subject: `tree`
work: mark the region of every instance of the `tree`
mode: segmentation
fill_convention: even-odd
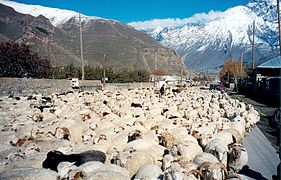
[[[231,59],[226,61],[225,62],[223,69],[220,72],[220,78],[222,82],[232,82],[230,81],[240,77],[241,78],[246,77],[247,75],[243,66],[242,67],[239,59],[239,61],[235,61]]]
[[[51,67],[50,62],[46,57],[39,57],[37,53],[33,53],[30,49],[30,46],[25,44],[21,44],[13,42],[9,41],[11,42],[4,42],[0,43],[0,76],[3,77],[32,77],[41,78],[48,77],[50,72]]]
[[[167,74],[164,70],[160,69],[154,69],[153,71],[152,69],[152,74],[155,75],[159,76],[163,76]]]

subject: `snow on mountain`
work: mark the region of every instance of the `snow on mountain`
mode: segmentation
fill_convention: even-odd
[[[275,0],[253,0],[244,6],[237,6],[229,9],[223,12],[216,18],[204,23],[187,23],[186,25],[178,27],[169,27],[153,29],[141,29],[166,46],[178,51],[176,52],[185,59],[185,63],[189,68],[200,71],[209,70],[213,70],[218,71],[223,64],[225,60],[230,58],[239,59],[243,51],[244,55],[244,63],[250,64],[251,60],[251,49],[253,29],[253,20],[255,20],[255,55],[256,65],[257,65],[277,55],[278,53],[278,32],[276,6]]]
[[[74,11],[66,10],[55,8],[51,8],[38,5],[28,5],[11,1],[7,0],[0,0],[0,3],[5,4],[3,5],[9,6],[13,8],[18,12],[25,14],[29,14],[36,17],[40,15],[42,15],[49,19],[52,24],[53,25],[57,27],[61,26],[63,24],[69,20],[74,17],[78,20],[79,15],[78,13]],[[85,22],[92,19],[101,19],[101,18],[93,16],[88,16],[81,14],[82,20]]]
[[[251,62],[251,49],[253,29],[253,20],[255,20],[255,55],[256,65],[261,63],[273,57],[277,56],[278,52],[278,32],[276,6],[276,0],[252,0],[244,6],[237,6],[229,9],[223,12],[210,11],[209,13],[199,13],[189,18],[181,19],[177,19],[156,20],[141,22],[134,22],[127,24],[147,33],[164,45],[175,50],[184,59],[187,66],[192,69],[201,71],[213,69],[217,71],[223,64],[225,60],[230,58],[239,59],[242,53],[244,53],[244,60],[247,65]],[[43,15],[49,19],[53,26],[60,27],[74,17],[74,22],[78,21],[78,13],[73,11],[51,8],[35,5],[27,5],[6,0],[0,0],[0,3],[10,6],[20,13],[29,14],[33,16]],[[91,17],[82,15],[84,21],[88,21],[92,19],[96,19],[99,17]],[[146,27],[143,29],[139,28]]]

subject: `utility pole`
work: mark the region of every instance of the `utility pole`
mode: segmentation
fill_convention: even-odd
[[[240,66],[240,75],[242,75],[242,72],[243,68],[242,70],[243,63],[244,53],[242,51],[241,55]]]
[[[106,54],[104,54],[103,61],[102,65],[103,63],[103,90],[105,90],[105,85],[106,71],[105,72],[106,65],[105,67],[106,59]]]
[[[82,73],[82,79],[81,77],[82,80],[82,84],[85,76],[84,73],[84,64],[83,49],[83,44],[82,29],[81,15],[79,12],[79,18],[80,32],[80,45],[81,57],[81,61],[82,65],[81,63]]]
[[[155,54],[154,64],[155,68],[154,81],[154,85],[156,88],[156,80],[158,80],[158,77],[157,72],[158,74],[157,66],[158,62],[157,61],[157,51]],[[156,77],[157,77],[157,78],[156,79]]]
[[[281,31],[280,27],[281,29],[280,24],[280,0],[277,0],[277,6],[278,20],[278,24],[279,38],[279,47],[280,57],[281,55]]]
[[[254,42],[255,28],[255,20],[253,20],[253,31],[252,44],[252,70],[254,70]]]

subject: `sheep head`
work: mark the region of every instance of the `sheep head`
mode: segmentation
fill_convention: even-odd
[[[51,151],[47,153],[47,158],[43,161],[42,166],[44,168],[48,168],[52,170],[57,171],[57,167],[60,162],[63,161],[64,156],[65,156],[62,152],[54,150],[55,151]]]
[[[59,176],[58,179],[68,179],[68,174],[71,170],[72,169],[76,167],[74,164],[76,162],[62,162],[58,164],[57,168]]]
[[[87,177],[85,172],[81,170],[71,170],[69,173],[69,179],[74,180],[88,179],[85,177]]]
[[[88,113],[86,114],[82,114],[82,121],[85,121],[91,119],[91,115]]]
[[[207,162],[203,162],[198,168],[200,173],[203,177],[204,179],[211,180],[221,180],[225,179],[225,175],[227,174],[227,170],[224,164],[220,162],[215,163]]]
[[[44,116],[40,113],[36,113],[32,115],[31,119],[36,122],[42,122],[44,118]]]
[[[105,134],[100,134],[99,137],[94,140],[93,144],[97,144],[103,142],[103,141],[107,141],[107,138]]]
[[[242,151],[246,151],[246,150],[242,144],[235,143],[230,145],[229,146],[229,155],[235,160],[240,158],[241,157],[241,153]]]
[[[48,135],[49,134],[55,137],[55,138],[62,139],[71,140],[69,139],[70,137],[70,132],[68,128],[64,127],[60,128],[61,127],[57,127],[55,130],[55,133],[53,133],[50,131],[45,135]]]
[[[161,132],[161,141],[165,147],[171,147],[173,143],[174,140],[176,139],[174,135],[166,131],[165,130],[162,134]]]
[[[203,134],[202,133],[200,138],[198,138],[199,144],[202,146],[200,147],[205,147],[212,139],[212,137],[213,139],[212,134],[206,133]]]
[[[140,130],[136,130],[132,133],[129,133],[128,138],[128,142],[135,141],[133,140],[141,139],[142,138],[142,134]]]

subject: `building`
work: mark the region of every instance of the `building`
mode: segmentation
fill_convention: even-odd
[[[261,64],[255,68],[253,76],[253,93],[258,96],[260,96],[264,98],[268,98],[268,99],[273,101],[277,99],[279,100],[280,98],[280,93],[281,87],[280,89],[281,81],[281,57],[279,56]]]

